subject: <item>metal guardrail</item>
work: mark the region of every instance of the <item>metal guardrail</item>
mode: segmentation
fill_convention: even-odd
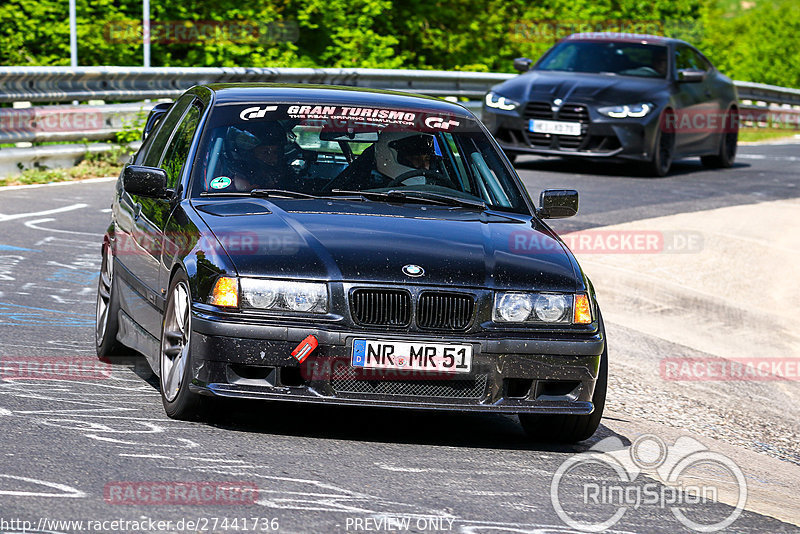
[[[510,78],[512,74],[423,70],[278,68],[146,68],[124,67],[0,67],[0,102],[28,101],[33,102],[58,102],[96,100],[128,101],[148,99],[173,98],[192,86],[199,84],[233,82],[263,82],[338,85],[409,91],[434,96],[452,96],[480,99],[488,87]]]
[[[155,68],[121,67],[0,67],[0,103],[24,102],[49,103],[100,101],[139,102],[135,103],[100,105],[51,105],[22,108],[0,108],[0,143],[59,141],[109,140],[128,123],[153,106],[140,101],[147,99],[174,98],[193,85],[230,82],[266,82],[300,84],[340,85],[366,88],[399,90],[440,97],[456,97],[475,112],[479,111],[482,97],[490,87],[511,78],[517,74],[420,70],[276,68]],[[800,129],[800,90],[749,82],[735,81],[740,98],[741,119],[751,124],[766,124],[776,120]],[[19,165],[28,166],[34,161],[47,162],[44,152],[35,157],[19,159],[23,151],[17,149]],[[0,164],[0,174],[10,168]]]

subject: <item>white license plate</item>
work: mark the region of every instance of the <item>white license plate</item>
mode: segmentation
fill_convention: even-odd
[[[531,119],[529,122],[529,129],[531,132],[538,133],[575,136],[581,136],[581,124],[572,122],[551,121],[547,120]]]
[[[472,345],[387,341],[356,339],[353,343],[351,365],[355,367],[377,369],[392,369],[430,371],[436,371],[450,373],[467,373],[471,371],[473,349]]]

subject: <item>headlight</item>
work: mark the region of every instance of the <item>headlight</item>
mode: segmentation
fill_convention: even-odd
[[[639,103],[639,104],[616,106],[611,106],[598,108],[598,112],[612,118],[640,118],[645,116],[656,107],[651,103]]]
[[[280,280],[268,280],[249,278],[242,278],[240,282],[243,300],[243,307],[258,309],[278,311],[287,311],[313,313],[328,313],[328,292],[327,285],[323,283],[284,281]]]
[[[524,322],[530,317],[533,307],[532,296],[527,294],[517,293],[505,293],[496,296],[494,319],[509,322]]]
[[[591,309],[587,294],[532,293],[508,292],[495,294],[493,317],[494,322],[509,323],[547,323],[570,324],[588,324],[592,323]]]
[[[492,92],[488,92],[485,98],[485,103],[487,107],[505,110],[510,111],[516,109],[519,105],[519,103],[497,94]]]

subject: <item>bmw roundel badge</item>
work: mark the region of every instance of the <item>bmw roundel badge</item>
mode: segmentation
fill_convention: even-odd
[[[402,269],[403,273],[409,276],[414,277],[418,277],[423,276],[425,272],[423,268],[417,265],[411,264],[407,264]]]

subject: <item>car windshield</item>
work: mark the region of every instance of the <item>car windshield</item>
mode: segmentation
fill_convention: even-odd
[[[584,40],[580,41],[565,41],[551,49],[533,70],[594,73],[657,78],[666,78],[668,71],[668,55],[666,46],[626,42],[615,42]]]
[[[193,172],[192,197],[245,195],[280,196],[293,198],[355,196],[363,200],[401,200],[407,202],[427,202],[466,207],[477,207],[529,214],[529,210],[512,173],[505,166],[501,156],[474,119],[427,110],[375,108],[329,105],[238,103],[215,106],[200,141]]]

